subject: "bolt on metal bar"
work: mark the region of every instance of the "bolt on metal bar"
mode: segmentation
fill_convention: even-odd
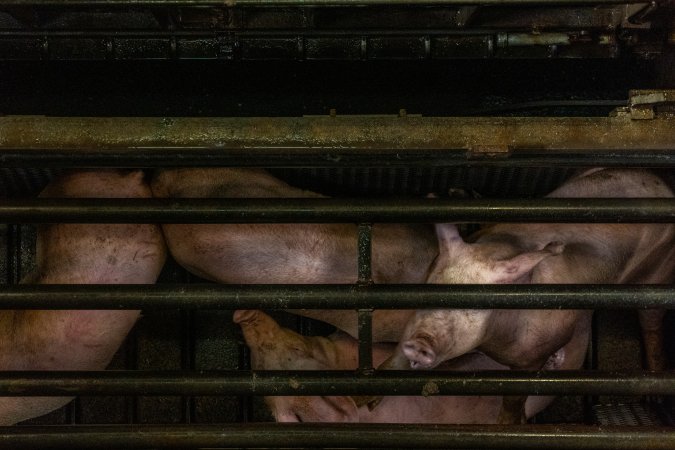
[[[85,449],[120,448],[129,449],[152,448],[398,448],[456,449],[509,449],[538,450],[543,448],[555,450],[672,450],[675,446],[675,432],[671,427],[555,425],[457,425],[431,424],[348,424],[310,424],[306,423],[286,424],[256,423],[252,424],[202,425],[181,425],[57,426],[20,426],[0,428],[0,449],[16,450],[42,448]]]
[[[107,285],[0,285],[0,309],[33,309],[48,310],[71,309],[111,310],[122,309],[172,309],[177,308],[200,309],[415,309],[434,308],[483,309],[606,309],[675,308],[675,285],[613,285],[591,284],[586,285],[558,284],[524,285],[446,285],[424,284],[395,285],[377,284],[368,286],[348,285],[241,285],[195,284],[117,285],[113,290]]]
[[[653,395],[675,395],[675,372],[607,371],[447,371],[387,370],[365,375],[358,371],[233,371],[57,371],[12,371],[0,372],[0,396],[133,395],[188,395],[192,396],[249,395],[308,396],[317,395],[410,395],[425,396],[434,395],[621,395],[630,396]]]
[[[565,117],[452,117],[338,116],[300,117],[171,118],[151,117],[124,118],[120,117],[100,118],[13,116],[0,117],[0,164],[4,167],[130,167],[178,166],[317,167],[465,166],[478,164],[496,166],[629,166],[674,167],[673,142],[674,118],[663,115],[650,120],[632,120],[626,117],[577,118]]]
[[[0,199],[0,222],[11,223],[257,223],[298,222],[302,223],[359,222],[427,223],[434,222],[462,222],[621,223],[675,223],[675,198],[633,198],[627,199],[609,198],[475,199],[367,199],[363,198],[341,199],[145,199],[71,199],[35,198],[31,199]]]

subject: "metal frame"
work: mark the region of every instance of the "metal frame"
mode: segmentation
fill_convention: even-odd
[[[61,7],[74,6],[155,6],[159,7],[172,6],[220,6],[230,7],[243,6],[252,7],[256,6],[267,7],[305,7],[309,6],[336,7],[376,5],[380,6],[393,5],[457,5],[461,6],[480,5],[574,5],[582,6],[587,5],[613,5],[645,3],[644,0],[226,0],[222,1],[214,0],[1,0],[0,6],[29,5],[33,6],[44,5],[52,5]]]
[[[373,221],[453,219],[516,221],[562,221],[675,222],[673,199],[608,200],[541,201],[505,203],[474,201],[446,203],[419,200],[406,205],[414,210],[365,202],[360,209],[331,199],[321,203],[284,201],[270,214],[270,201],[252,202],[245,209],[239,201],[201,200],[173,208],[159,200],[128,202],[125,211],[110,213],[122,204],[112,199],[96,212],[92,203],[81,201],[3,201],[0,218],[6,221],[184,221],[198,211],[203,219],[216,212],[218,222],[337,220],[359,222],[358,283],[346,286],[196,286],[186,290],[176,285],[122,286],[109,293],[109,286],[2,286],[0,307],[45,308],[40,302],[48,292],[52,308],[223,307],[304,308],[329,305],[333,308],[359,309],[359,371],[334,373],[327,376],[301,372],[173,373],[115,372],[91,373],[0,373],[0,395],[70,395],[81,392],[96,394],[117,392],[172,393],[247,393],[285,395],[335,393],[397,393],[446,394],[591,392],[595,393],[674,394],[675,375],[668,373],[609,373],[577,371],[553,374],[501,372],[463,373],[385,373],[372,370],[371,339],[372,307],[400,308],[425,306],[547,308],[673,306],[673,286],[604,286],[596,285],[574,286],[388,286],[371,284],[370,241]],[[367,117],[192,119],[82,119],[19,117],[0,118],[0,161],[6,166],[114,167],[215,165],[276,166],[325,166],[430,164],[482,165],[497,162],[522,166],[522,153],[530,164],[573,166],[607,161],[610,165],[672,167],[675,159],[673,116],[657,116],[649,120],[637,120],[628,111],[608,119],[457,118]],[[11,427],[0,429],[0,448],[33,448],[37,445],[59,448],[226,447],[276,446],[291,447],[326,446],[432,448],[542,448],[575,449],[582,448],[674,448],[675,434],[671,428],[655,427],[520,426],[380,425],[257,425],[73,427]],[[231,220],[229,214],[246,210],[250,215]],[[330,138],[337,134],[345,139],[338,143]],[[548,215],[551,205],[562,209]]]
[[[249,167],[330,167],[456,166],[583,166],[674,167],[675,115],[662,114],[645,121],[644,109],[649,105],[641,105],[635,119],[631,109],[619,110],[616,117],[603,118],[499,117],[423,117],[407,115],[404,110],[397,116],[341,116],[202,118],[123,117],[99,118],[22,116],[0,117],[0,164],[6,167],[158,167],[232,166]]]
[[[183,425],[161,426],[137,425],[112,427],[96,426],[64,427],[13,427],[0,430],[0,449],[35,449],[35,441],[43,444],[42,448],[90,449],[97,448],[204,448],[315,448],[319,447],[362,448],[423,448],[450,449],[528,449],[537,450],[543,448],[560,450],[599,449],[615,450],[638,449],[653,449],[672,450],[675,446],[675,433],[668,427],[607,427],[555,425],[496,426],[492,425],[426,425],[324,424],[240,424],[236,425]]]

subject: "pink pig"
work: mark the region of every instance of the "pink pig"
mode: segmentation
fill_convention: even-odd
[[[357,227],[352,224],[167,224],[162,226],[169,250],[178,263],[196,275],[222,283],[259,283],[268,284],[315,283],[355,283],[357,279]],[[206,169],[180,169],[159,171],[152,182],[153,194],[158,197],[183,198],[199,197],[232,198],[319,198],[319,194],[293,187],[261,170],[247,169],[210,168]],[[423,225],[375,224],[373,228],[373,280],[378,283],[424,283],[438,250],[432,227]],[[375,342],[396,342],[405,324],[414,311],[406,310],[376,310],[373,315],[373,338]],[[325,321],[352,335],[357,336],[357,315],[352,310],[292,310],[293,313]]]
[[[428,283],[670,283],[675,269],[675,226],[668,224],[501,224],[488,227],[475,234],[468,243],[463,241],[454,225],[437,225],[440,253],[428,278]],[[385,364],[385,368],[430,368],[474,350],[479,350],[501,363],[515,369],[540,369],[552,354],[583,334],[590,321],[591,312],[580,310],[457,310],[418,310],[408,324],[394,356]],[[658,177],[644,170],[594,169],[581,174],[551,193],[548,197],[673,197],[672,193]],[[661,330],[662,311],[640,311],[649,369],[663,369]],[[509,422],[523,419],[511,408],[510,414],[503,410],[500,421]]]
[[[36,255],[37,266],[34,272],[26,276],[21,282],[31,284],[143,284],[155,282],[165,261],[166,250],[159,226],[146,224],[51,224],[38,227]],[[140,311],[32,310],[0,311],[3,334],[0,338],[0,370],[100,370],[105,368],[139,316]],[[41,197],[136,198],[147,198],[152,195],[141,171],[120,171],[106,170],[74,172],[55,180],[42,192]],[[1,397],[0,402],[0,425],[9,425],[50,412],[68,402],[71,398],[37,397]]]
[[[271,396],[264,399],[278,422],[354,422],[389,423],[496,423],[503,398],[496,396],[394,396],[384,398],[377,409],[371,410],[364,406],[358,407],[352,398],[344,396]],[[240,310],[235,312],[234,320],[241,325],[245,340],[250,349],[253,369],[258,370],[353,370],[357,368],[357,340],[339,331],[328,337],[307,337],[280,326],[269,316],[260,311]],[[502,370],[506,368],[481,353],[470,353],[450,362],[441,364],[436,370]],[[585,342],[575,347],[571,345],[549,360],[548,369],[576,369],[582,365],[585,353]],[[550,404],[551,397],[530,397],[524,407],[528,418]],[[375,344],[372,349],[375,364],[384,361],[394,349],[393,344]]]

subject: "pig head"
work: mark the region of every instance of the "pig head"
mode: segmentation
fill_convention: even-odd
[[[530,282],[533,270],[543,259],[562,253],[563,245],[558,242],[552,242],[539,249],[521,251],[514,246],[501,244],[467,244],[460,236],[456,226],[451,224],[438,224],[436,228],[439,242],[439,254],[432,268],[427,282],[435,284],[459,284],[478,283],[485,284],[526,283]],[[489,309],[437,309],[417,312],[409,321],[402,336],[400,346],[403,353],[409,361],[412,368],[434,368],[442,362],[459,356],[480,347],[490,339],[490,334],[503,325],[495,321],[504,319],[503,315]]]

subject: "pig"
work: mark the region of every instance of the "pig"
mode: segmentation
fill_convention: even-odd
[[[357,282],[357,227],[352,224],[166,224],[162,228],[171,254],[177,262],[191,272],[206,279],[222,283],[302,284],[353,283]],[[321,198],[320,194],[292,187],[262,170],[220,168],[160,170],[156,173],[151,184],[153,196],[176,198],[210,197],[223,198]],[[377,283],[422,283],[426,280],[431,264],[439,251],[431,225],[374,224],[372,239],[372,258],[373,280]],[[408,310],[378,310],[373,313],[373,341],[378,342],[397,342],[401,332],[412,312]],[[356,312],[349,310],[292,310],[297,314],[325,321],[354,336],[358,334]]]
[[[20,281],[27,284],[146,284],[155,282],[166,259],[166,250],[160,227],[156,225],[140,224],[50,224],[37,227],[36,269]],[[101,370],[105,368],[139,316],[138,310],[112,311],[67,310],[63,311],[31,310],[0,311],[1,334],[0,341],[0,370]],[[103,170],[72,172],[52,182],[40,195],[45,198],[82,197],[91,198],[150,198],[151,192],[141,170],[125,171]],[[0,425],[8,425],[45,414],[67,403],[71,398],[37,397],[1,397],[0,402]]]
[[[670,282],[675,268],[675,227],[671,224],[498,224],[484,228],[465,243],[453,224],[438,224],[437,231],[440,251],[428,278],[429,283],[663,283]],[[541,368],[552,354],[581,334],[591,320],[591,310],[438,310],[417,311],[407,324],[394,355],[383,364],[383,368],[399,368],[428,369],[471,351],[478,350],[510,368],[535,370]],[[551,193],[548,197],[672,197],[673,193],[657,176],[645,170],[611,169],[592,169],[576,176]],[[661,344],[657,342],[662,334],[657,321],[661,313],[657,311],[643,314],[642,323],[652,325],[645,330],[647,362],[649,369],[662,369]],[[519,414],[515,411],[523,399],[507,399],[517,406],[502,410],[500,421],[506,423],[523,419],[522,408]]]
[[[499,396],[398,396],[386,397],[377,409],[371,410],[364,406],[358,407],[354,400],[346,396],[273,396],[264,398],[277,422],[354,422],[377,423],[447,423],[451,424],[486,423],[496,423],[502,402]],[[358,343],[353,337],[339,331],[327,337],[303,336],[279,325],[270,317],[261,311],[249,310],[239,310],[234,313],[234,321],[241,326],[245,340],[251,351],[252,366],[254,370],[353,370],[357,368]],[[437,366],[437,370],[503,370],[507,368],[481,353],[474,352]],[[549,360],[547,369],[577,369],[583,362],[585,351],[585,343],[583,339],[570,344]],[[552,397],[530,397],[525,406],[525,413],[530,417],[545,408],[551,401]],[[385,360],[394,350],[394,344],[379,343],[372,346],[374,362],[378,364]]]

